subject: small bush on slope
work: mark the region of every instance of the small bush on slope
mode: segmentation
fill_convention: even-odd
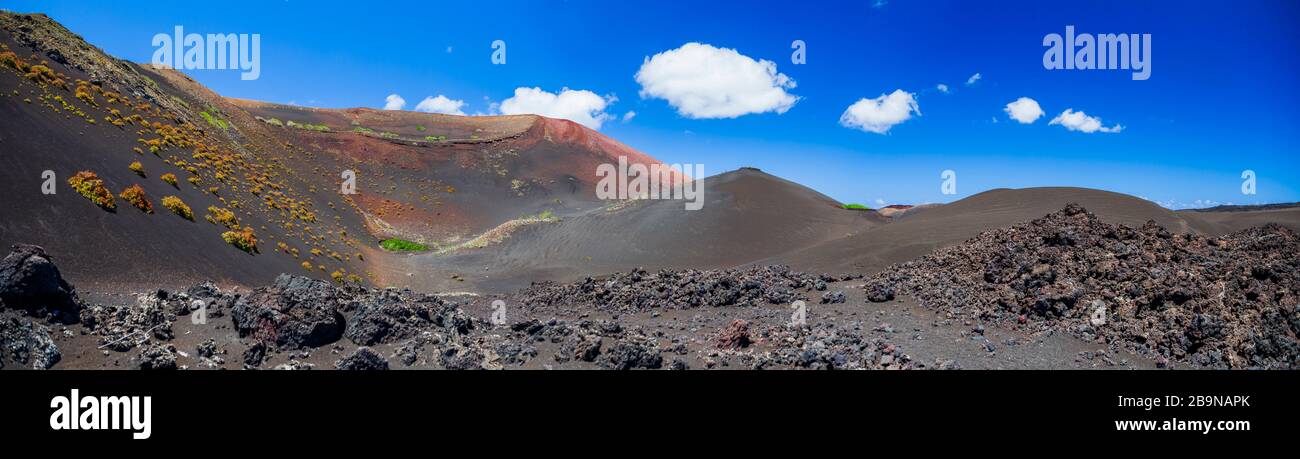
[[[68,183],[80,194],[106,210],[115,210],[115,205],[114,198],[111,192],[104,186],[103,182],[95,173],[88,171],[80,171],[75,175],[68,179]]]
[[[191,208],[187,205],[179,198],[175,196],[167,196],[162,199],[163,206],[182,218],[193,221],[194,219]]]
[[[133,206],[147,213],[154,213],[152,204],[148,199],[142,187],[138,184],[134,184],[121,192],[119,196],[124,200]]]

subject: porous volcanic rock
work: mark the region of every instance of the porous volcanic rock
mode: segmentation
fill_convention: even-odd
[[[346,336],[357,345],[368,346],[380,343],[389,343],[413,337],[422,330],[434,326],[446,329],[451,334],[464,335],[474,328],[474,321],[456,306],[447,304],[434,295],[416,294],[408,290],[389,290],[365,290],[365,294],[355,296],[356,310],[347,327]]]
[[[232,309],[231,314],[236,329],[241,337],[252,336],[256,339],[272,343],[281,348],[292,349],[321,346],[335,342],[344,334],[345,320],[340,310],[345,304],[340,291],[326,282],[305,277],[283,274],[277,277],[273,285],[256,289],[249,296],[238,301]]]
[[[340,360],[335,363],[335,368],[341,370],[363,371],[382,370],[389,370],[389,365],[386,359],[368,347],[363,346],[357,349],[350,355]]]
[[[48,254],[39,246],[24,244],[12,245],[12,251],[0,261],[0,307],[26,311],[33,315],[50,318],[65,323],[76,323],[81,307],[74,288],[64,279]]]
[[[564,284],[549,282],[537,283],[521,291],[522,300],[529,306],[586,306],[632,312],[661,308],[689,309],[699,307],[754,306],[769,304],[789,304],[797,300],[808,300],[807,292],[815,288],[819,278],[781,266],[764,266],[739,269],[717,270],[662,270],[652,274],[643,269],[638,268],[626,273],[618,273],[601,280],[589,278],[579,282]]]
[[[735,319],[724,328],[715,340],[715,344],[718,348],[725,349],[738,349],[746,347],[751,344],[751,340],[749,332],[749,322],[741,319]]]
[[[923,305],[975,320],[1000,322],[1032,333],[1059,329],[1088,341],[1107,343],[1148,355],[1157,360],[1170,360],[1217,368],[1300,368],[1300,307],[1300,238],[1291,230],[1273,223],[1218,237],[1172,233],[1150,221],[1140,228],[1106,224],[1080,206],[1072,204],[1059,211],[1027,223],[986,232],[959,245],[941,249],[918,260],[895,265],[871,277],[864,288],[869,292],[892,288],[917,298]]]
[[[48,327],[28,319],[10,318],[5,321],[0,321],[0,368],[4,368],[6,359],[15,364],[27,365],[36,370],[43,370],[50,369],[61,360],[61,353],[52,338]]]

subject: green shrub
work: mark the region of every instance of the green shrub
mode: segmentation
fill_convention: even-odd
[[[227,122],[210,114],[206,110],[199,113],[207,122],[213,126],[224,130],[229,128],[229,126]]]
[[[323,124],[315,125],[308,123],[298,123],[291,120],[286,123],[288,127],[300,129],[311,130],[319,132],[330,132],[330,128]]]
[[[852,203],[847,204],[843,204],[843,208],[849,210],[861,210],[863,211],[872,210],[871,208],[862,204]]]
[[[380,243],[380,246],[386,250],[393,251],[423,251],[428,250],[428,247],[422,244],[410,241],[394,238],[385,240]]]

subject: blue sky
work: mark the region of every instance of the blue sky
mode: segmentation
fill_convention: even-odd
[[[495,112],[523,86],[557,94],[564,88],[594,93],[604,101],[600,131],[668,163],[703,163],[708,175],[749,165],[809,186],[844,202],[879,203],[946,202],[996,187],[1083,186],[1134,194],[1172,207],[1300,201],[1297,150],[1300,145],[1300,96],[1297,58],[1300,54],[1300,3],[1289,1],[1215,2],[999,2],[910,0],[782,3],[674,1],[378,2],[364,4],[289,1],[277,2],[123,2],[5,1],[0,8],[47,14],[115,56],[145,63],[154,54],[151,38],[180,24],[193,33],[257,33],[261,35],[261,78],[242,82],[237,71],[186,70],[193,77],[224,96],[324,107],[382,107],[388,94],[401,94],[410,110],[427,95],[462,101],[468,114]],[[795,99],[792,106],[725,118],[691,116],[635,78],[646,59],[692,42],[730,49],[754,61],[766,60],[795,84],[779,89]],[[1064,34],[1067,24],[1081,33],[1139,33],[1152,35],[1151,77],[1135,82],[1127,70],[1047,70],[1042,66],[1045,34]],[[840,116],[856,101],[896,92],[908,94],[918,110],[883,134],[842,125]],[[1049,121],[1067,109],[1100,118],[1104,126],[1123,125],[1119,133],[1073,131]],[[1021,97],[1033,98],[1046,113],[1030,125],[1011,120],[1003,107]],[[948,169],[957,172],[957,195],[940,194],[940,173]],[[1242,195],[1242,170],[1256,171],[1257,195]],[[492,41],[506,42],[506,65],[492,65]],[[793,40],[806,42],[806,64],[791,63]]]

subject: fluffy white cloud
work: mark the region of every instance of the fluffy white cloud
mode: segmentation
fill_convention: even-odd
[[[466,114],[460,109],[465,105],[465,101],[450,99],[443,95],[434,96],[428,96],[416,105],[415,110],[421,112],[446,114],[463,116]]]
[[[732,49],[691,42],[675,49],[662,52],[646,59],[634,77],[642,88],[639,93],[642,98],[660,98],[665,100],[683,116],[696,119],[733,118],[744,115],[769,112],[784,113],[798,101],[798,97],[786,92],[796,86],[795,81],[777,71],[776,63],[766,60],[755,60]]]
[[[515,91],[514,96],[501,102],[498,108],[502,114],[534,114],[554,118],[568,119],[593,129],[599,129],[604,122],[615,117],[603,111],[615,99],[602,97],[590,91],[564,88],[557,94],[545,91],[540,88],[519,87]]]
[[[623,115],[622,120],[624,123],[628,122],[634,118],[637,114],[635,111],[628,111]]]
[[[871,99],[864,98],[849,106],[840,118],[840,124],[844,126],[878,134],[885,134],[894,126],[911,118],[913,112],[920,116],[919,106],[916,101],[914,94],[899,89],[888,95],[883,94],[877,98]]]
[[[1010,118],[1017,121],[1022,124],[1031,124],[1045,114],[1039,104],[1033,99],[1026,97],[1021,97],[1016,100],[1006,105],[1004,110]]]
[[[396,94],[390,94],[385,100],[384,110],[401,110],[405,106],[406,102],[400,95]]]
[[[1049,122],[1052,125],[1060,125],[1072,131],[1077,131],[1087,133],[1101,132],[1106,133],[1119,133],[1124,127],[1117,124],[1110,127],[1103,126],[1101,118],[1090,116],[1082,111],[1075,112],[1071,109],[1067,109]]]
[[[950,89],[949,88],[946,84],[938,84],[936,87],[937,90],[943,93],[949,93]]]
[[[972,85],[979,81],[982,77],[981,73],[976,73],[969,77],[965,84],[968,86]]]

